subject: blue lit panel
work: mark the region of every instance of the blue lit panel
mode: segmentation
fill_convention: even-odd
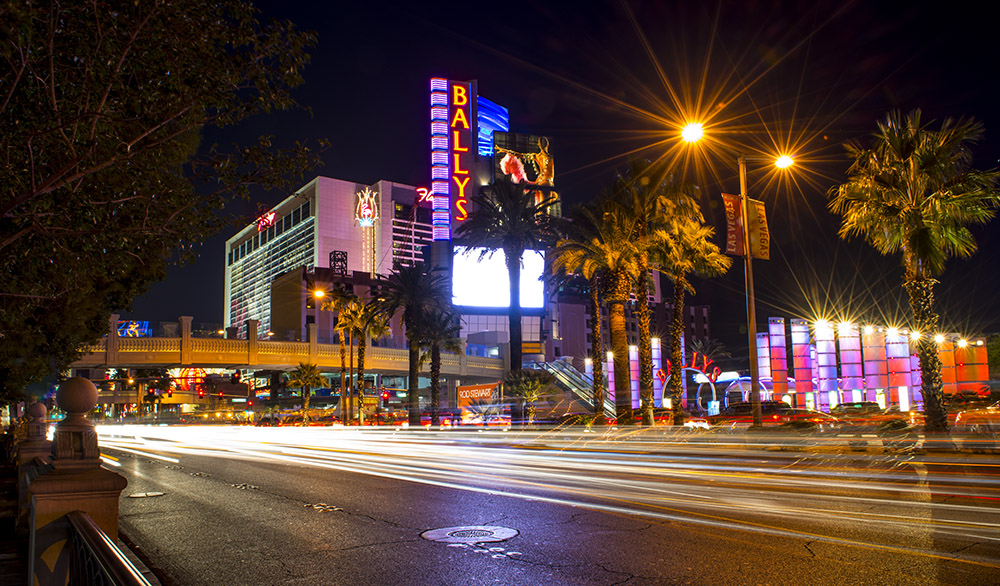
[[[477,96],[478,114],[478,155],[482,157],[493,157],[494,151],[493,131],[509,132],[509,116],[508,109],[480,96]]]

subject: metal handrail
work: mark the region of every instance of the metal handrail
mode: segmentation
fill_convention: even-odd
[[[152,586],[116,545],[84,511],[74,511],[66,515],[73,528],[71,539],[72,554],[69,584],[91,584],[99,586]]]

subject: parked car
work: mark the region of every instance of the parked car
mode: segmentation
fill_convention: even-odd
[[[310,418],[308,426],[328,426],[342,423],[340,418],[332,414],[326,414]]]
[[[830,410],[831,415],[836,416],[845,426],[892,426],[896,427],[917,426],[922,426],[924,422],[924,414],[916,410],[906,411],[901,411],[897,405],[884,409],[876,402],[852,402],[839,405]]]
[[[818,411],[808,409],[794,408],[781,401],[761,401],[762,424],[769,427],[792,424],[796,427],[806,427],[824,429],[835,427],[839,422],[837,417]],[[753,422],[753,404],[748,402],[732,404],[717,415],[708,416],[703,419],[712,427],[749,427]]]
[[[956,428],[972,433],[1000,433],[1000,401],[991,405],[969,409],[961,411],[956,414],[955,423]]]

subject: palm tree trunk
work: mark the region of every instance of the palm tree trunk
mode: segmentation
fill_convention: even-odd
[[[683,390],[682,385],[683,377],[682,366],[684,362],[683,351],[681,343],[684,330],[684,308],[686,284],[685,276],[681,275],[674,278],[674,288],[671,333],[671,347],[670,351],[671,371],[668,386],[669,395],[671,399],[674,425],[684,425],[684,413],[681,407],[681,403]]]
[[[510,288],[510,303],[508,312],[510,340],[510,369],[520,369],[522,365],[522,337],[520,291],[520,258],[523,251],[504,249],[509,276]]]
[[[311,389],[308,386],[301,388],[303,400],[303,422],[308,425],[309,419],[309,406]]]
[[[614,365],[614,377],[616,414],[619,423],[627,423],[631,418],[631,395],[628,348],[625,324],[624,301],[609,301],[609,326]]]
[[[358,363],[357,392],[359,399],[358,405],[359,415],[362,415],[364,396],[364,377],[365,369],[364,364],[367,342],[367,335],[363,332],[359,332],[358,357]]]
[[[439,404],[439,395],[441,355],[441,349],[440,344],[434,343],[431,348],[430,382],[431,404],[431,422],[434,427],[440,425]]]
[[[348,338],[350,350],[349,355],[349,364],[348,405],[348,420],[353,423],[354,417],[354,379],[354,351],[353,330],[349,330]]]
[[[924,399],[925,415],[925,431],[929,433],[933,432],[948,433],[947,409],[944,403],[943,383],[941,373],[942,363],[938,354],[938,348],[932,337],[938,326],[938,315],[933,309],[934,296],[933,289],[936,280],[919,276],[908,269],[904,286],[907,291],[916,330],[922,334],[918,342],[918,353],[921,375],[921,391]]]
[[[419,409],[418,391],[419,393],[418,382],[419,346],[415,340],[409,340],[408,389],[408,395],[407,399],[408,407],[408,420],[410,428],[417,429],[421,423],[421,415]],[[406,331],[410,331],[408,327]]]
[[[590,295],[592,326],[591,324],[592,338],[592,355],[591,353],[593,384],[592,382],[595,422],[600,425],[605,423],[604,402],[605,398],[604,375],[604,363],[605,359],[603,345],[603,338],[601,318],[601,307],[599,291],[600,284],[599,279],[596,275],[590,280]]]
[[[341,416],[345,422],[347,421],[346,400],[347,393],[346,382],[346,351],[344,335],[344,331],[340,329],[339,336],[340,363],[341,367],[340,371],[341,379],[340,408]]]
[[[644,255],[640,261],[639,272],[636,284],[636,292],[638,335],[639,384],[642,412],[642,424],[649,426],[654,425],[653,414],[653,383],[650,323],[650,313],[648,301],[649,282],[647,262]]]

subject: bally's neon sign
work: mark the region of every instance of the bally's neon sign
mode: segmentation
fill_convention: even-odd
[[[257,226],[258,232],[262,231],[274,225],[276,215],[277,214],[273,211],[267,213],[260,216],[257,220]]]
[[[455,221],[463,221],[468,218],[467,210],[468,200],[467,191],[471,178],[469,170],[472,162],[471,145],[472,134],[470,120],[471,116],[470,101],[471,83],[450,82],[451,98],[449,121],[450,137],[451,186],[454,190],[452,199],[453,205],[452,216]]]

